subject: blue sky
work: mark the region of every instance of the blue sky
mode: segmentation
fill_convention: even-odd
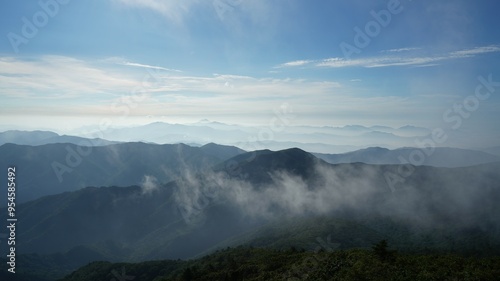
[[[117,126],[158,121],[182,123],[206,119],[229,123],[265,125],[275,110],[285,103],[293,107],[296,125],[324,126],[365,125],[448,127],[455,125],[457,112],[448,115],[448,120],[442,116],[456,104],[464,103],[479,85],[478,76],[500,82],[500,19],[497,13],[500,7],[499,1],[441,0],[314,1],[294,0],[287,1],[263,0],[91,0],[87,1],[70,0],[2,1],[0,12],[0,129],[29,128],[68,130],[84,125],[97,125],[105,118]],[[500,86],[487,98],[469,106],[473,109],[457,130],[490,138],[492,145],[498,138],[498,122],[500,118]]]

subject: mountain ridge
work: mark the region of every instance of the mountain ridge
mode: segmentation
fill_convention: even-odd
[[[33,131],[11,130],[8,131],[0,132],[0,145],[8,143],[23,145],[28,145],[35,146],[48,144],[61,143],[70,143],[78,145],[89,146],[101,146],[113,144],[119,143],[115,141],[109,141],[104,139],[98,138],[87,138],[75,136],[67,135],[60,135],[56,133],[49,131]]]
[[[283,249],[294,246],[314,250],[317,238],[325,239],[342,249],[365,247],[383,238],[405,251],[417,251],[427,247],[442,251],[459,251],[500,253],[500,209],[496,203],[500,198],[500,163],[492,163],[463,168],[439,168],[427,166],[412,166],[414,171],[391,189],[386,180],[386,173],[396,174],[410,167],[398,165],[370,165],[361,163],[329,164],[298,148],[279,151],[264,150],[237,155],[222,162],[221,168],[225,169],[228,163],[233,163],[236,173],[231,174],[225,170],[201,170],[166,183],[157,182],[151,186],[134,185],[126,187],[112,186],[90,187],[44,197],[18,205],[17,218],[22,222],[16,230],[18,239],[23,242],[18,249],[18,256],[33,253],[44,255],[68,253],[77,258],[79,252],[88,256],[97,256],[116,261],[139,261],[155,259],[191,258],[223,247],[244,244],[253,246]],[[3,207],[0,213],[7,214]]]
[[[226,146],[217,148],[218,153],[210,153],[209,149],[204,149],[181,144],[148,144],[138,142],[134,143],[123,143],[92,147],[79,146],[74,144],[49,144],[37,146],[9,144],[0,145],[0,167],[6,168],[13,165],[18,167],[18,184],[25,188],[18,190],[17,199],[20,203],[45,195],[54,194],[64,191],[75,190],[87,186],[108,186],[113,185],[124,186],[145,184],[150,181],[167,182],[182,175],[185,170],[191,170],[196,171],[205,169],[241,152],[238,148]]]
[[[368,164],[403,164],[410,163],[416,165],[425,165],[437,167],[463,167],[495,162],[500,161],[500,157],[481,151],[457,148],[444,147],[428,148],[421,148],[405,147],[391,150],[386,148],[378,147],[367,148],[340,154],[330,154],[314,153],[314,155],[332,164],[345,163],[360,162]]]

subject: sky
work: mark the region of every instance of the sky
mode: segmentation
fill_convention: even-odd
[[[204,119],[233,124],[265,126],[279,108],[285,105],[293,109],[294,125],[318,126],[375,125],[398,127],[410,125],[432,129],[443,128],[489,140],[487,145],[500,145],[498,122],[500,118],[500,2],[492,0],[473,1],[467,0],[339,0],[335,1],[219,0],[27,0],[23,1],[1,1],[0,8],[0,129],[48,129],[64,133],[86,126],[97,126],[105,122],[114,126],[128,126],[154,122],[189,123]]]

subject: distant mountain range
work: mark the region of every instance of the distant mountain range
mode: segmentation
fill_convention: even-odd
[[[17,201],[21,203],[38,198],[42,196],[77,190],[89,186],[122,186],[139,185],[148,186],[155,183],[165,183],[180,177],[187,172],[193,173],[201,170],[207,169],[220,162],[244,152],[236,147],[222,146],[214,144],[208,144],[202,147],[193,147],[182,144],[169,144],[163,145],[139,143],[123,143],[101,146],[89,147],[68,143],[57,143],[35,146],[28,145],[6,144],[0,146],[0,167],[6,171],[8,166],[15,165],[18,171],[17,184],[23,187],[18,190]],[[1,202],[0,206],[5,206],[6,202]]]
[[[498,147],[493,147],[481,149],[483,151],[487,153],[492,154],[498,156],[500,156],[500,146],[496,146]]]
[[[0,145],[8,143],[23,145],[32,145],[32,146],[48,144],[59,143],[70,143],[85,146],[101,146],[114,144],[118,142],[108,141],[103,139],[97,138],[92,139],[74,136],[62,135],[57,134],[53,132],[47,131],[20,131],[12,130],[10,131],[0,132]]]
[[[45,131],[7,131],[0,134],[0,144],[9,143],[32,145],[39,145],[53,143],[70,143],[87,146],[98,146],[114,144],[121,142],[140,142],[162,144],[171,144],[182,143],[194,146],[200,146],[210,143],[214,143],[238,147],[243,150],[250,151],[265,149],[280,150],[296,147],[308,151],[316,153],[333,154],[345,153],[369,147],[384,147],[390,149],[415,146],[415,141],[422,141],[431,137],[429,129],[409,125],[397,128],[393,128],[386,126],[370,126],[351,125],[341,127],[329,126],[317,127],[309,126],[265,124],[261,126],[243,126],[203,120],[197,123],[185,124],[174,124],[159,122],[132,127],[112,128],[104,130],[88,127],[73,131],[74,136],[62,135]],[[460,136],[450,132],[449,139],[445,145],[452,147],[471,148],[500,156],[499,147],[476,148],[473,143],[462,142]]]
[[[279,150],[296,147],[309,151],[320,152],[331,152],[338,151],[345,152],[372,145],[382,145],[392,147],[399,147],[412,144],[415,138],[428,135],[430,130],[423,128],[408,126],[396,129],[382,126],[372,127],[356,126],[334,127],[326,127],[290,126],[274,130],[270,127],[246,127],[206,121],[198,123],[184,125],[163,123],[159,122],[137,127],[109,130],[102,133],[108,139],[123,141],[131,140],[142,141],[149,141],[159,143],[169,143],[182,142],[201,143],[212,142],[237,146],[248,151],[265,148]]]
[[[346,152],[370,146],[381,146],[393,148],[413,145],[416,138],[427,137],[430,133],[430,129],[412,126],[405,126],[398,128],[393,128],[385,126],[376,126],[368,127],[356,125],[340,127],[326,126],[322,127],[302,126],[256,126],[252,127],[227,124],[206,120],[190,124],[173,124],[158,122],[140,126],[124,128],[114,128],[99,132],[98,136],[110,140],[124,142],[136,141],[162,144],[169,143],[186,143],[203,145],[211,142],[221,144],[236,146],[248,151],[260,149],[266,149],[280,150],[295,147],[308,151],[323,153]]]
[[[316,156],[332,164],[361,162],[368,164],[403,164],[410,163],[416,165],[425,165],[437,167],[464,167],[500,161],[500,156],[494,155],[480,151],[452,148],[437,147],[432,149],[406,148],[401,148],[393,150],[377,147],[368,148],[341,154],[325,154],[315,153]]]
[[[384,126],[376,126],[368,127],[355,125],[340,127],[321,127],[295,126],[283,127],[278,130],[270,127],[248,127],[221,123],[205,120],[201,122],[190,124],[173,124],[158,122],[136,127],[122,128],[115,128],[79,136],[59,135],[53,132],[45,131],[8,131],[0,133],[0,145],[7,143],[27,145],[40,145],[54,143],[70,143],[83,146],[101,146],[126,142],[141,142],[159,144],[170,144],[183,143],[192,146],[203,146],[204,144],[215,143],[231,146],[235,146],[247,151],[262,150],[260,149],[281,150],[296,147],[306,151],[322,154],[343,154],[371,147],[385,147],[393,150],[402,147],[412,148],[417,140],[422,140],[429,136],[429,130],[425,128],[410,126],[395,128]],[[473,150],[485,152],[500,157],[500,150],[498,146],[485,148],[474,148]],[[88,138],[88,136],[95,136],[95,138]],[[454,141],[450,145],[458,142]],[[392,158],[391,163],[395,163]]]
[[[199,148],[182,144],[171,144],[161,145],[149,143],[114,143],[99,139],[92,140],[78,137],[60,136],[54,133],[41,131],[28,132],[8,131],[1,134],[3,141],[10,142],[0,146],[0,168],[15,165],[19,166],[21,173],[18,179],[24,188],[19,191],[18,198],[19,202],[25,202],[46,195],[75,190],[88,186],[125,186],[150,184],[150,182],[165,183],[181,176],[187,171],[194,172],[209,168],[225,160],[246,152],[238,147],[209,143]],[[393,150],[377,147],[373,147],[340,154],[325,154],[315,153],[314,155],[331,164],[359,162],[369,164],[397,164],[408,163],[440,167],[463,167],[500,161],[500,157],[485,152],[453,148],[436,148],[427,156],[426,151],[415,148],[402,148]],[[36,145],[44,142],[58,142],[48,144]],[[268,142],[262,144],[274,147]],[[365,130],[356,126],[355,130]],[[5,202],[1,202],[0,206],[5,206]],[[419,155],[425,157],[420,160]],[[11,144],[16,141],[20,144]]]
[[[395,248],[409,252],[434,251],[489,255],[500,254],[500,167],[500,152],[497,147],[478,150],[439,147],[429,151],[410,147],[391,149],[376,147],[357,149],[367,143],[386,143],[390,147],[426,134],[426,129],[408,126],[402,128],[350,126],[342,127],[294,127],[284,132],[275,132],[263,141],[258,138],[270,131],[210,122],[186,125],[156,123],[138,127],[101,132],[101,136],[114,141],[63,135],[45,131],[9,131],[0,133],[0,169],[16,165],[16,210],[19,223],[16,227],[18,258],[31,274],[27,280],[54,280],[91,261],[104,260],[119,262],[202,257],[219,249],[241,245],[279,249],[297,248],[312,251],[319,248],[346,249],[369,246],[386,238]],[[0,219],[6,220],[6,200],[0,203]],[[303,148],[313,151],[350,151],[340,154],[308,153]],[[5,256],[6,244],[0,243],[0,253]],[[184,141],[192,144],[155,144]],[[212,143],[219,139],[224,145]],[[124,142],[131,139],[144,142]],[[234,142],[246,138],[246,142]]]
[[[132,178],[136,169],[151,162],[172,169],[177,165],[195,167],[169,183],[158,182],[146,190],[144,186],[116,187],[87,187],[82,189],[44,197],[19,205],[17,234],[19,255],[34,253],[41,255],[70,252],[76,257],[80,251],[85,257],[115,261],[136,261],[158,259],[195,257],[219,248],[243,244],[281,249],[295,247],[314,250],[320,238],[341,249],[365,247],[382,238],[389,240],[394,247],[408,251],[431,249],[446,251],[464,251],[468,253],[500,253],[500,207],[497,203],[500,199],[500,162],[462,168],[411,167],[399,165],[329,164],[311,154],[297,148],[274,152],[265,150],[240,154],[239,150],[210,145],[204,149],[178,145],[167,146],[133,143],[110,146],[119,153],[113,154],[127,167],[114,178]],[[100,157],[87,162],[104,164],[112,155],[109,146],[92,152]],[[211,158],[219,150],[226,152],[232,150],[237,155],[225,160]],[[122,153],[135,150],[138,154],[128,161]],[[10,152],[25,147],[5,144]],[[214,169],[204,169],[205,163],[213,163]],[[54,149],[54,145],[40,146],[47,151]],[[150,164],[149,173],[155,174],[154,165]],[[0,208],[0,214],[5,215],[7,210]],[[19,172],[19,178],[27,176]],[[90,173],[81,177],[89,177],[94,173]]]

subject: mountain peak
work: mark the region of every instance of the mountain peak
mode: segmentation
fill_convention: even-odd
[[[377,146],[375,147],[370,147],[363,149],[362,149],[358,151],[371,152],[384,152],[391,151],[387,148]]]
[[[292,175],[298,176],[305,180],[313,179],[315,172],[315,166],[320,163],[326,163],[311,154],[299,148],[291,148],[278,151],[263,150],[245,153],[232,158],[223,163],[225,168],[232,167],[228,173],[233,176],[243,176],[249,181],[256,184],[266,183],[272,183],[272,177],[269,172],[285,172]],[[236,171],[239,175],[234,175]]]

